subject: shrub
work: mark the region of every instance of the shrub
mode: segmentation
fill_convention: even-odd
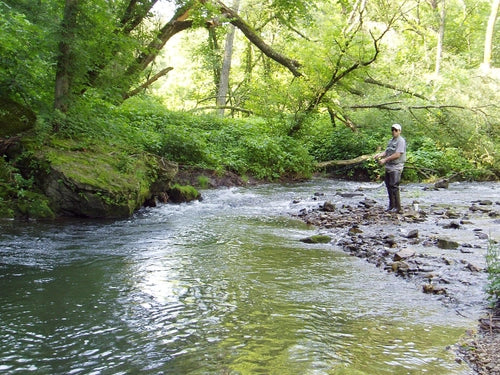
[[[490,300],[493,306],[499,307],[500,301],[500,253],[498,245],[490,241],[486,257],[489,285],[488,283],[487,291],[490,297]]]

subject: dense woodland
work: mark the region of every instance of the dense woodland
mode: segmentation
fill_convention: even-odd
[[[62,150],[83,151],[90,155],[114,155],[114,168],[125,173],[135,168],[136,155],[156,155],[179,164],[272,181],[307,178],[316,172],[328,172],[344,177],[378,179],[382,170],[371,160],[340,166],[329,161],[346,160],[373,153],[387,142],[391,123],[400,123],[408,143],[408,162],[404,174],[405,181],[428,180],[438,177],[475,180],[497,179],[500,174],[499,151],[500,121],[499,102],[500,62],[497,0],[260,0],[49,0],[1,0],[0,7],[0,99],[2,105],[0,139],[2,201],[16,200],[37,189],[34,170],[48,167],[39,161],[42,154],[48,163],[64,163]]]

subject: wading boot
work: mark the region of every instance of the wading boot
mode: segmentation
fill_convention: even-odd
[[[384,211],[388,212],[392,212],[393,209],[394,211],[395,205],[395,198],[393,192],[389,191],[388,193],[389,199],[389,205],[387,209]]]
[[[390,212],[403,213],[402,207],[401,206],[400,193],[399,189],[393,193],[394,199],[394,207],[392,211]]]

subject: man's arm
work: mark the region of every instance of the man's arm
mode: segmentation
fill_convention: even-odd
[[[394,160],[400,157],[402,153],[400,152],[395,152],[395,153],[387,157],[383,158],[379,160],[379,164],[383,165],[389,161]],[[385,151],[384,154],[383,156],[385,156]]]

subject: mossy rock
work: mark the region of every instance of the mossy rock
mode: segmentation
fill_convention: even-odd
[[[331,237],[327,235],[314,235],[300,240],[303,241],[301,242],[314,244],[323,243],[328,243],[331,241]]]
[[[438,248],[445,249],[456,249],[460,246],[458,242],[444,238],[438,238],[437,240],[437,244]]]
[[[168,196],[168,200],[173,203],[177,203],[188,202],[201,199],[201,194],[197,190],[197,189],[192,186],[188,185],[184,186],[175,184],[167,192]]]
[[[0,138],[12,136],[33,128],[36,120],[36,114],[30,109],[8,98],[4,98],[0,97]]]
[[[39,165],[46,165],[39,172],[37,179],[42,190],[52,203],[59,215],[95,218],[120,218],[129,217],[151,197],[151,187],[160,177],[165,178],[166,165],[159,166],[157,159],[147,154],[127,155],[116,151],[110,146],[80,145],[72,140],[58,140],[51,145],[37,152]]]

